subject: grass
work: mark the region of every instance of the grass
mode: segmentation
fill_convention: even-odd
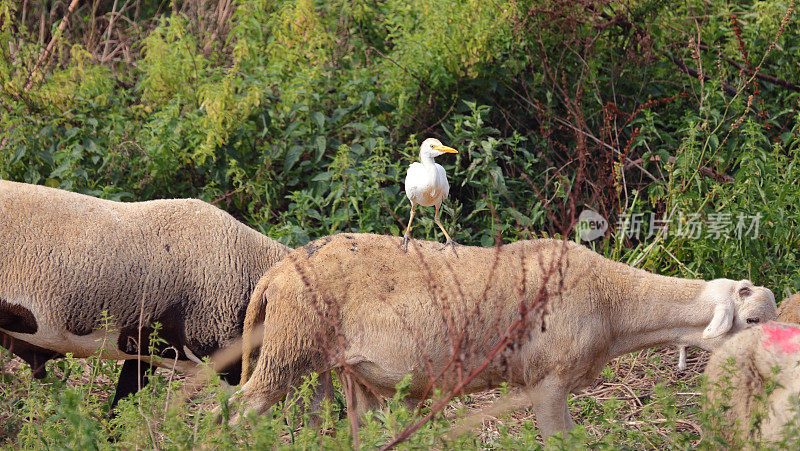
[[[681,372],[677,368],[677,354],[674,348],[654,348],[622,356],[612,361],[590,387],[570,396],[569,408],[577,427],[585,429],[586,445],[601,444],[609,441],[602,438],[610,434],[623,439],[616,444],[620,447],[648,448],[681,447],[700,444],[701,427],[696,417],[701,396],[701,376],[709,354],[701,350],[691,351],[687,369]],[[499,418],[486,418],[479,429],[473,432],[480,437],[480,445],[491,447],[496,444],[512,442],[535,424],[535,418],[531,409],[521,409]],[[469,413],[478,411],[500,398],[501,390],[493,390],[462,397],[451,403],[447,413],[449,420],[454,420],[462,409]],[[674,401],[675,414],[666,414],[661,407],[667,398]],[[541,437],[537,437],[537,443],[542,444]]]
[[[261,443],[281,447],[350,446],[348,427],[342,394],[337,394],[321,433],[311,425],[312,420],[302,407],[309,400],[303,388],[262,418],[251,419],[239,427],[225,428],[213,425],[213,411],[228,395],[214,385],[200,389],[174,410],[169,406],[186,380],[183,376],[164,369],[159,370],[151,386],[136,395],[136,402],[123,402],[120,414],[114,422],[107,419],[108,405],[119,366],[110,361],[65,359],[48,363],[49,376],[41,382],[32,379],[29,367],[3,350],[0,359],[0,425],[0,442],[4,447],[69,448],[82,444],[103,448],[159,448],[182,449],[206,445],[225,448]],[[657,348],[626,355],[612,361],[589,389],[570,397],[569,407],[577,428],[565,441],[552,443],[558,447],[578,444],[603,447],[648,449],[689,448],[701,444],[702,419],[698,419],[701,375],[708,354],[700,350],[690,351],[687,370],[678,372],[676,350],[671,348]],[[483,418],[479,427],[453,441],[451,446],[471,448],[541,447],[543,443],[535,428],[535,419],[531,409],[519,409],[501,416]],[[501,398],[507,390],[503,388],[459,397],[452,401],[438,418],[401,447],[433,446],[446,447],[444,432],[460,418],[479,412]],[[409,419],[409,412],[399,403],[366,419],[359,432],[363,447],[382,444]]]

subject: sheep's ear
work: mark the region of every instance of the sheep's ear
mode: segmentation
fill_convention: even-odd
[[[702,337],[705,339],[715,338],[729,331],[732,327],[734,315],[734,306],[732,302],[724,302],[726,303],[719,304],[715,307],[713,317],[711,321],[704,331]]]

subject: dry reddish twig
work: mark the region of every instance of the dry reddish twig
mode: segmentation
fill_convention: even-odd
[[[47,46],[38,59],[36,64],[30,74],[29,74],[23,87],[23,91],[27,92],[32,88],[35,78],[36,73],[43,67],[45,66],[51,57],[53,48],[57,40],[66,28],[70,17],[80,0],[72,0],[62,21],[59,25],[58,31],[51,39]],[[44,20],[42,20],[42,26],[44,26]]]
[[[696,70],[689,67],[682,61],[673,55],[667,54],[668,58],[677,66],[680,71],[686,74],[699,79],[706,81],[711,80],[711,77],[702,74]],[[734,96],[738,94],[738,90],[726,82],[721,82],[721,86],[724,91],[728,94]]]
[[[106,35],[104,47],[102,55],[100,60],[103,62],[107,61],[108,56],[111,44],[111,37],[115,21],[117,14],[117,6],[118,0],[114,0],[111,13],[109,15],[109,22],[108,26],[106,30]]]
[[[724,55],[702,42],[699,46],[700,49],[712,52],[715,56],[736,68],[740,70],[741,73],[749,75],[755,75],[757,79],[784,87],[791,90],[800,92],[800,86],[793,82],[773,76],[754,71],[751,67],[747,67]]]
[[[526,304],[523,296],[519,306],[519,316],[505,331],[500,337],[498,341],[477,367],[464,377],[442,398],[438,400],[431,406],[430,411],[426,416],[404,429],[390,442],[381,449],[386,450],[393,448],[407,439],[421,427],[442,411],[445,406],[456,396],[462,393],[463,389],[489,365],[496,358],[521,338],[532,324],[531,313],[539,322],[543,321],[543,315],[546,302],[549,296],[546,290],[547,283],[560,267],[566,247],[559,257],[544,274],[541,283],[541,287],[530,303]]]

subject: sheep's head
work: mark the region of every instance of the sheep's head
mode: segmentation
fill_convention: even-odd
[[[716,279],[708,282],[700,295],[702,299],[713,304],[713,317],[701,336],[705,339],[716,338],[728,332],[734,332],[753,325],[777,319],[775,298],[771,290],[760,286],[756,286],[748,280],[735,281],[727,279]]]

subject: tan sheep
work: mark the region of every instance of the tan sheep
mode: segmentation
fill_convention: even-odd
[[[786,299],[783,300],[778,308],[778,320],[782,322],[800,324],[800,293],[795,293],[795,294]]]
[[[723,424],[716,425],[724,438],[731,441],[738,432],[739,438],[747,441],[760,440],[766,442],[773,442],[781,439],[783,427],[799,413],[793,410],[792,396],[800,395],[800,326],[785,323],[770,322],[737,333],[712,354],[705,371],[708,381],[705,387],[710,404],[704,407],[723,413]]]
[[[159,334],[177,354],[179,370],[191,368],[197,360],[232,342],[241,334],[248,298],[262,274],[291,249],[245,226],[220,209],[199,200],[182,199],[127,203],[115,202],[51,188],[0,180],[0,344],[30,363],[35,377],[45,377],[44,363],[51,358],[70,353],[79,358],[96,354],[102,346],[101,356],[113,359],[135,359],[139,350],[140,304],[143,308],[142,353],[147,353],[149,336],[155,321],[162,324]],[[139,366],[135,360],[125,360],[115,400],[138,389]],[[101,330],[103,310],[111,315],[115,330],[109,333]],[[237,365],[227,370],[230,382],[238,383],[240,372]]]
[[[244,346],[242,395],[250,409],[263,412],[281,398],[305,374],[347,367],[354,371],[358,389],[350,400],[359,412],[373,406],[377,395],[389,395],[405,375],[412,374],[410,397],[415,400],[429,393],[430,374],[445,373],[435,384],[449,389],[483,362],[501,336],[520,316],[520,304],[530,308],[542,289],[549,295],[543,326],[531,313],[529,326],[509,350],[486,367],[462,392],[473,392],[497,386],[504,381],[527,388],[541,432],[546,435],[573,427],[566,401],[569,393],[592,382],[607,362],[617,356],[657,345],[691,345],[713,350],[732,332],[776,316],[773,292],[750,282],[719,279],[708,282],[660,276],[609,260],[577,244],[545,239],[518,242],[497,248],[461,247],[458,254],[440,252],[438,243],[417,241],[406,254],[397,248],[398,238],[377,235],[342,234],[319,239],[293,252],[267,272],[255,289],[246,316],[243,342],[249,343],[258,323],[265,322],[261,352]],[[453,364],[453,349],[459,352]]]

